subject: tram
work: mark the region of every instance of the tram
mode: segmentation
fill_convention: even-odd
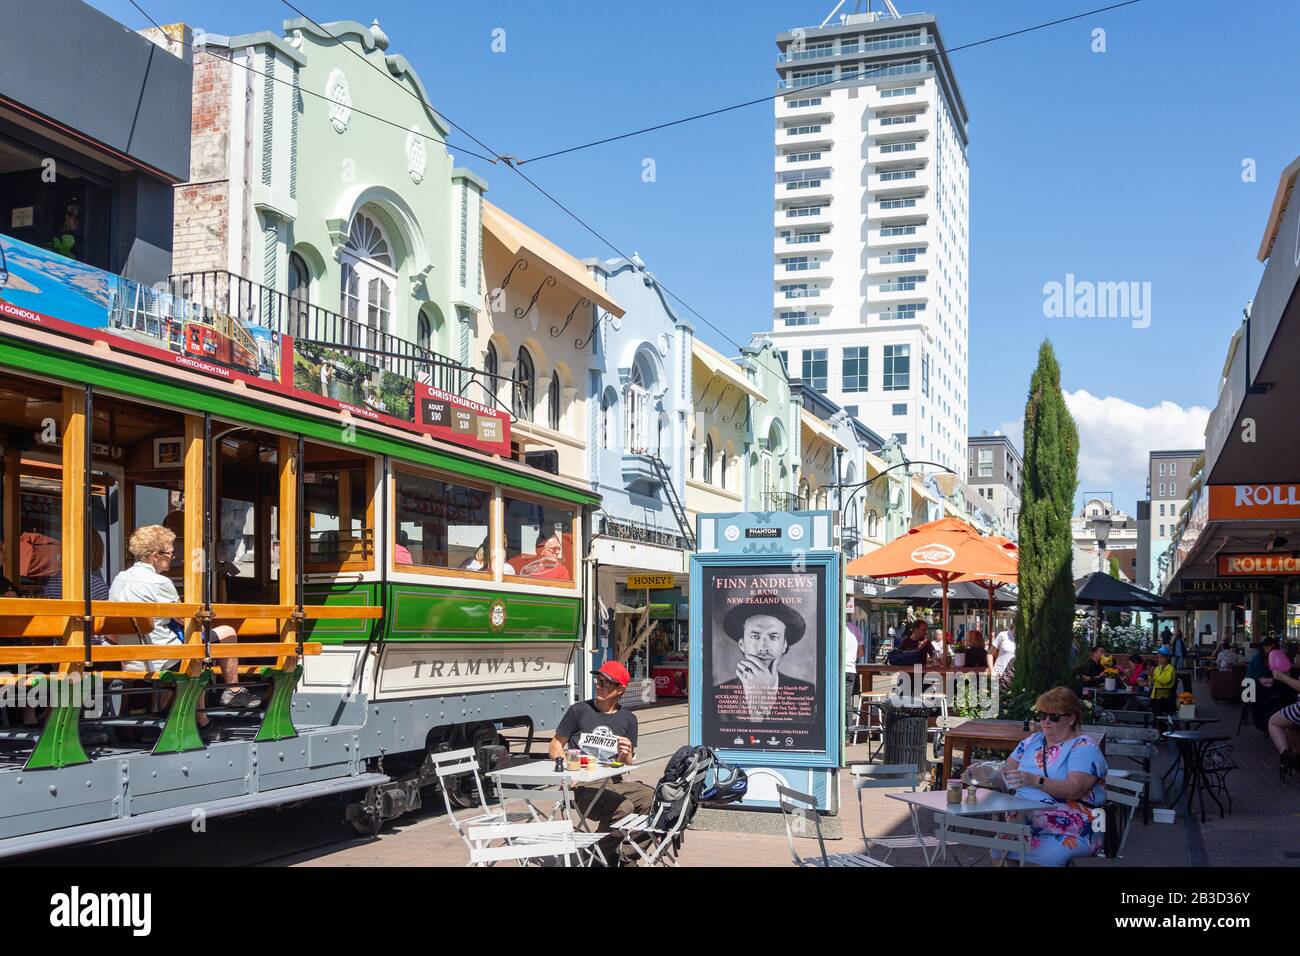
[[[435,781],[429,757],[441,750],[475,746],[485,764],[503,753],[506,727],[553,727],[574,697],[575,671],[588,632],[586,563],[591,512],[600,502],[586,486],[455,441],[450,429],[405,422],[239,373],[120,337],[76,311],[85,304],[53,294],[25,299],[14,290],[58,291],[35,265],[37,251],[0,235],[10,282],[0,290],[0,707],[0,856],[118,837],[214,816],[335,795],[346,821],[366,834],[417,806]],[[133,559],[127,549],[134,529],[158,524],[176,534],[169,569],[179,600],[169,604],[101,599]],[[222,707],[232,657],[239,684],[262,702],[255,708]],[[162,648],[144,642],[158,623],[173,622],[179,642]],[[508,417],[484,431],[508,450]],[[218,644],[216,634],[233,627],[237,642]]]

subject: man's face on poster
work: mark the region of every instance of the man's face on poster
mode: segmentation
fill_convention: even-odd
[[[760,661],[773,671],[787,652],[786,627],[785,623],[776,617],[759,614],[746,619],[740,644],[742,652],[747,656]]]

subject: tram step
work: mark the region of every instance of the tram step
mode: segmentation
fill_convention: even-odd
[[[0,858],[91,841],[115,839],[179,824],[189,824],[193,818],[192,806],[186,805],[125,818],[80,825],[8,838],[0,840]],[[365,788],[388,782],[390,778],[382,773],[364,773],[356,776],[325,780],[215,801],[203,804],[204,815],[209,818],[233,814]]]
[[[38,739],[40,735],[39,727],[30,729],[18,730],[9,729],[0,730],[0,741],[34,741]]]

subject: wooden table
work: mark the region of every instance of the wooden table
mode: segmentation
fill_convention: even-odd
[[[966,765],[970,766],[972,750],[977,747],[1008,753],[1014,750],[1017,744],[1036,731],[1026,731],[1022,721],[1002,720],[970,720],[946,730],[943,762],[939,784],[943,787],[951,773],[952,757],[956,750],[961,749],[966,757]],[[1089,735],[1095,739],[1100,749],[1104,752],[1105,734],[1089,731]]]

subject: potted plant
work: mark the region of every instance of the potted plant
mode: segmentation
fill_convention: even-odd
[[[965,666],[965,647],[963,643],[959,641],[951,645],[951,652],[953,656],[953,666],[959,668]]]
[[[1108,666],[1103,669],[1104,687],[1106,691],[1115,691],[1117,688],[1117,682],[1120,675],[1118,670],[1112,666]]]
[[[1185,719],[1191,719],[1195,717],[1194,695],[1188,691],[1183,691],[1178,696],[1178,717]]]

